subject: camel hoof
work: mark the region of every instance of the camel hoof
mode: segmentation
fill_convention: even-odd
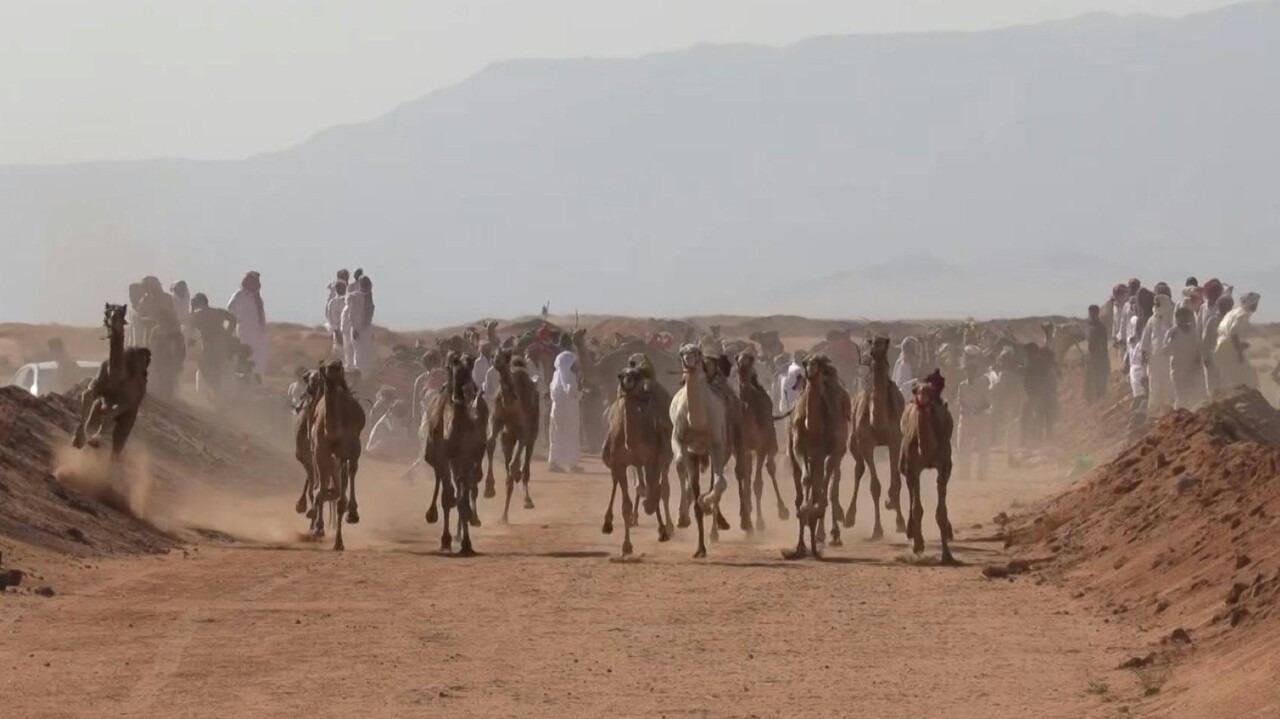
[[[944,566],[960,566],[960,564],[949,551],[942,553],[940,563]]]
[[[740,528],[743,532],[750,533],[754,531],[753,524],[750,518],[743,517],[740,523]]]
[[[353,506],[349,510],[347,514],[347,523],[352,525],[357,524],[361,521],[359,515],[357,508]]]
[[[669,541],[671,537],[668,528],[664,525],[659,525],[658,532],[658,541],[661,543]]]
[[[336,541],[332,549],[335,551],[341,552],[345,550],[344,544],[340,541]]]
[[[767,529],[763,517],[757,517],[755,524],[756,530],[763,532]]]
[[[897,533],[902,534],[907,534],[907,526],[903,519],[897,518],[896,529]]]
[[[718,530],[714,525],[708,535],[709,541],[713,543],[718,543],[720,539]]]
[[[624,543],[622,547],[622,556],[625,557],[632,555],[633,551],[633,546],[629,543]]]
[[[840,536],[837,535],[832,537],[829,542],[829,546],[838,547],[843,547],[843,542]]]
[[[526,498],[523,505],[525,510],[531,510],[535,509],[534,503],[530,498]]]
[[[473,514],[468,521],[469,526],[473,528],[478,528],[482,526],[482,523],[478,516],[478,515]]]
[[[307,514],[307,502],[306,498],[302,498],[298,500],[295,506],[295,510],[297,514]]]
[[[441,551],[446,552],[452,551],[452,543],[451,538],[447,538],[441,540]]]
[[[679,517],[677,525],[678,528],[688,528],[691,523],[690,517],[683,515]]]
[[[789,551],[784,549],[781,554],[784,559],[789,560],[798,560],[806,558],[808,555],[807,547],[799,546],[795,549]]]
[[[325,531],[323,527],[320,527],[315,529],[311,532],[311,536],[315,539],[320,539],[325,537],[326,535]]]
[[[429,524],[435,524],[438,520],[438,512],[437,508],[433,504],[427,511],[425,515],[426,522]]]
[[[489,482],[485,485],[483,497],[487,499],[490,498],[494,498],[496,495],[496,491],[494,486],[492,482]]]
[[[923,539],[916,538],[918,539],[913,540],[913,553],[918,555],[923,553],[925,546]]]
[[[701,559],[706,558],[707,554],[705,547],[701,547],[694,552],[693,558],[697,559]]]
[[[504,515],[500,520],[500,524],[503,525],[508,525],[509,523],[509,516],[505,514]]]
[[[778,517],[780,521],[786,521],[790,519],[790,514],[788,508],[784,505],[779,504],[778,509]]]
[[[315,520],[316,514],[317,510],[315,506],[305,511],[305,516],[309,519]]]
[[[611,535],[613,531],[613,526],[612,521],[606,520],[602,527],[602,534]]]
[[[870,541],[877,541],[883,539],[883,530],[881,526],[877,525],[874,529],[870,537]]]
[[[99,439],[95,437],[87,440],[86,443],[89,448],[96,449],[100,447],[101,443]]]
[[[715,518],[714,529],[722,531],[727,531],[731,529],[731,526],[728,522],[721,514],[717,513]]]
[[[886,510],[893,511],[897,511],[899,508],[897,502],[891,499],[886,499],[884,506]]]
[[[472,557],[477,556],[472,546],[468,543],[464,543],[458,552],[458,556],[465,557]]]

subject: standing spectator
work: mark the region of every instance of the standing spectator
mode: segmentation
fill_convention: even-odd
[[[551,383],[551,404],[548,460],[551,472],[580,472],[580,409],[581,391],[577,375],[577,355],[570,351],[563,351],[556,357],[554,374]]]
[[[241,287],[233,296],[226,309],[236,318],[235,334],[240,341],[249,347],[250,359],[257,375],[265,379],[268,366],[268,332],[263,299],[261,293],[260,273],[250,270],[242,280]]]

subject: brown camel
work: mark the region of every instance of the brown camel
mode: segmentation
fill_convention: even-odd
[[[763,481],[764,470],[767,469],[774,489],[779,520],[789,519],[789,512],[781,496],[777,481],[776,458],[779,448],[773,418],[772,401],[766,389],[760,384],[756,367],[756,356],[748,352],[742,352],[736,358],[738,394],[743,406],[743,440],[749,459],[749,465],[754,467],[753,489],[756,509],[756,528],[761,530],[765,528],[762,505]]]
[[[901,441],[901,417],[904,407],[904,400],[899,389],[890,379],[888,355],[890,343],[888,336],[877,336],[871,342],[871,376],[867,386],[860,390],[853,406],[852,427],[849,449],[855,460],[855,488],[844,523],[847,528],[853,528],[856,518],[856,507],[862,478],[869,468],[870,474],[870,489],[875,516],[872,539],[880,539],[883,535],[879,502],[881,487],[874,459],[874,449],[879,446],[886,446],[889,451],[890,473],[890,497],[885,507],[897,511],[898,531],[904,531],[906,526],[899,506],[900,486],[900,473],[899,460]]]
[[[640,369],[626,368],[619,373],[618,396],[607,410],[608,431],[601,454],[604,465],[610,469],[613,481],[609,505],[602,528],[604,535],[613,532],[613,506],[618,490],[622,492],[622,512],[624,523],[623,557],[632,554],[630,530],[634,522],[634,511],[628,486],[627,469],[634,468],[639,478],[638,490],[644,493],[643,503],[647,514],[657,514],[659,542],[669,541],[668,520],[664,523],[660,508],[660,463],[663,452],[663,430],[661,418],[663,410],[643,388],[644,378]]]
[[[709,385],[708,368],[700,347],[688,344],[682,347],[680,353],[683,365],[683,384],[673,397],[670,407],[670,416],[673,428],[672,441],[674,456],[683,481],[688,481],[688,495],[694,499],[694,515],[698,530],[698,544],[694,558],[705,558],[704,512],[714,506],[706,502],[711,495],[701,496],[700,478],[702,470],[709,470],[713,487],[722,492],[727,483],[723,475],[728,453],[728,444],[724,403]]]
[[[312,532],[316,537],[324,535],[324,504],[331,501],[334,511],[335,538],[333,549],[340,552],[344,549],[342,523],[356,524],[360,521],[356,491],[356,480],[361,452],[361,437],[366,421],[364,409],[349,388],[342,362],[331,361],[321,364],[318,370],[320,377],[319,396],[312,409],[309,432],[315,477],[319,489],[313,509]]]
[[[900,465],[906,478],[910,505],[907,533],[913,544],[913,553],[923,553],[924,543],[922,531],[923,506],[920,487],[920,478],[923,470],[931,468],[937,470],[937,499],[936,520],[940,531],[942,551],[941,561],[945,564],[954,564],[954,559],[949,548],[953,533],[946,506],[947,485],[952,471],[952,440],[954,425],[952,416],[946,403],[938,400],[945,385],[940,373],[934,372],[926,381],[918,385],[901,419],[902,437]]]
[[[492,456],[496,442],[501,441],[506,470],[506,496],[501,523],[509,522],[509,508],[515,484],[523,485],[525,509],[534,509],[529,489],[530,469],[533,452],[539,429],[539,399],[536,387],[526,367],[524,358],[514,357],[512,348],[498,349],[492,363],[500,379],[499,388],[493,402],[490,433],[486,449],[489,456],[489,471],[486,479],[485,498],[494,497]]]
[[[302,397],[294,407],[295,457],[305,470],[305,479],[302,493],[295,507],[297,514],[305,514],[314,520],[316,512],[312,509],[315,495],[318,490],[310,431],[312,418],[317,404],[321,399],[324,380],[319,370],[308,370],[303,376],[305,391]]]
[[[427,523],[434,523],[437,519],[437,499],[444,506],[444,517],[441,546],[445,552],[453,549],[449,525],[449,512],[456,506],[458,513],[458,534],[461,539],[460,555],[467,556],[474,555],[469,529],[475,522],[474,494],[483,473],[483,463],[487,441],[486,433],[489,411],[483,395],[472,379],[474,360],[469,356],[451,352],[446,360],[446,368],[449,376],[445,391],[435,396],[428,407],[428,427],[424,450],[424,461],[434,469],[435,481],[431,502],[426,513]]]
[[[666,519],[666,533],[672,535],[676,526],[673,521],[670,503],[670,472],[674,458],[671,441],[673,428],[669,412],[673,396],[657,379],[655,370],[647,354],[634,354],[629,358],[627,368],[639,370],[641,380],[641,396],[658,410],[656,415],[661,438],[658,462],[659,493]],[[682,527],[688,526],[689,520],[687,514],[682,519]]]
[[[795,488],[799,538],[796,550],[783,553],[787,559],[799,559],[808,556],[811,549],[814,558],[820,558],[818,543],[818,529],[826,510],[828,486],[835,476],[844,453],[844,437],[834,437],[847,431],[847,420],[841,417],[844,411],[839,400],[840,390],[836,374],[825,354],[816,354],[805,360],[805,386],[790,413],[791,419],[788,448],[788,458],[791,464]],[[809,546],[805,544],[805,529],[809,530]]]
[[[136,421],[138,410],[146,394],[148,374],[151,358],[150,350],[146,348],[124,348],[127,306],[107,303],[104,310],[104,327],[108,329],[109,357],[101,365],[97,375],[81,396],[81,421],[77,426],[73,441],[74,448],[98,447],[107,428],[111,428],[113,456],[120,456]]]
[[[745,440],[745,407],[728,382],[734,364],[725,354],[718,354],[706,359],[708,384],[722,402],[725,412],[726,447],[729,458],[734,459],[734,474],[739,496],[740,528],[746,532],[753,532],[751,489],[751,463]],[[709,496],[717,518],[710,534],[712,541],[718,541],[721,522],[720,500],[725,490],[724,486],[716,486]]]

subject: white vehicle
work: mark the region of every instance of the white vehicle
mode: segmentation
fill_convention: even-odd
[[[58,363],[54,361],[31,363],[21,366],[10,380],[7,385],[21,387],[36,396],[48,394],[56,383],[56,374],[58,370]],[[95,377],[102,361],[76,360],[77,369],[76,376],[78,381]]]

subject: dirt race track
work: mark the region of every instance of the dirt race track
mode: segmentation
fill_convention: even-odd
[[[640,561],[616,563],[622,522],[610,538],[599,533],[609,483],[596,464],[581,476],[534,474],[535,511],[513,507],[511,527],[498,526],[499,500],[482,500],[476,559],[439,556],[439,528],[421,520],[430,480],[409,487],[398,468],[367,462],[362,472],[362,525],[349,527],[344,555],[295,539],[304,521],[292,514],[293,494],[244,501],[213,493],[192,504],[190,512],[249,541],[211,541],[165,555],[101,560],[37,556],[20,545],[5,556],[47,568],[40,579],[57,587],[57,597],[9,596],[0,607],[0,714],[11,717],[134,716],[178,717],[389,716],[520,717],[781,717],[798,715],[892,717],[1050,717],[1123,716],[1139,692],[1130,673],[1114,669],[1140,641],[1130,628],[1106,622],[1063,591],[1025,576],[1014,582],[982,578],[981,565],[1000,561],[999,544],[980,541],[997,511],[1060,489],[1066,480],[1026,473],[981,483],[952,483],[961,568],[906,562],[903,544],[865,542],[870,526],[859,524],[823,563],[783,561],[778,550],[794,544],[793,525],[769,516],[769,531],[751,540],[735,529],[710,548],[710,560],[694,561],[691,529],[660,546],[650,517],[633,534]]]

